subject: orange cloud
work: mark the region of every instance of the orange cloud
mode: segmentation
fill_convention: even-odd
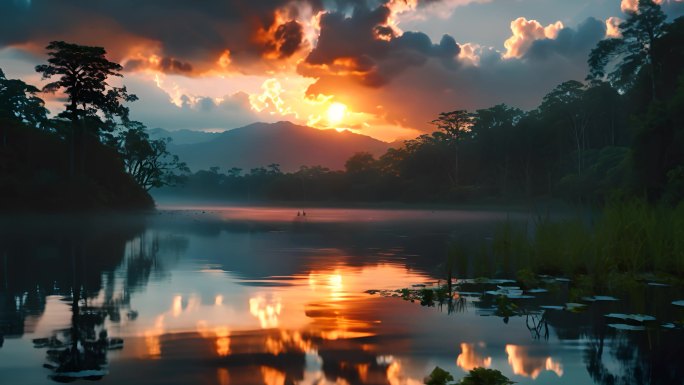
[[[467,64],[476,66],[479,64],[480,58],[479,51],[481,50],[481,46],[479,44],[471,43],[460,44],[460,51],[458,57],[459,61]]]
[[[563,368],[561,363],[548,356],[538,356],[530,354],[530,353],[526,347],[514,345],[506,345],[505,349],[508,356],[508,361],[514,373],[514,374],[535,379],[540,375],[542,371],[551,371],[560,377],[563,376]]]
[[[621,0],[621,8],[622,12],[626,13],[635,12],[638,10],[638,6],[639,0]],[[657,4],[662,5],[665,1],[663,0],[652,0]],[[683,2],[684,0],[669,0],[669,2]]]
[[[609,17],[606,21],[606,37],[611,38],[619,38],[622,36],[619,28],[620,24],[622,21],[620,18],[616,17]]]
[[[535,20],[528,20],[524,17],[520,17],[511,22],[511,31],[514,34],[503,43],[506,49],[505,58],[519,58],[523,56],[532,45],[535,40],[548,39],[555,39],[559,31],[565,27],[562,22],[558,21],[545,27]]]
[[[476,345],[473,343],[460,343],[461,350],[461,354],[457,357],[457,366],[461,367],[463,370],[468,371],[478,367],[483,367],[487,368],[491,366],[492,361],[492,357],[486,357],[479,355],[476,351]],[[480,344],[481,346],[484,344]]]

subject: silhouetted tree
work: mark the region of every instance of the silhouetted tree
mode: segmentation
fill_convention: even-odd
[[[163,139],[151,140],[143,124],[138,122],[129,122],[129,129],[119,135],[118,143],[119,151],[124,162],[125,169],[136,181],[142,187],[146,190],[176,184],[179,179],[180,174],[189,172],[187,165],[179,160],[178,156],[170,154],[166,147],[170,139]]]
[[[66,110],[58,116],[70,120],[72,124],[71,174],[74,175],[76,164],[83,168],[84,136],[86,129],[95,135],[104,134],[111,134],[115,127],[117,118],[126,121],[128,117],[128,109],[122,103],[138,100],[136,96],[128,93],[125,87],[114,87],[107,83],[108,77],[121,77],[122,66],[107,59],[105,49],[101,47],[82,46],[61,41],[53,41],[47,47],[49,59],[47,64],[36,66],[36,71],[42,74],[43,79],[59,78],[55,81],[51,82],[43,87],[43,91],[53,93],[61,89],[67,96]]]
[[[656,99],[656,70],[657,64],[652,49],[656,40],[663,34],[666,17],[660,6],[652,0],[639,0],[637,11],[628,11],[627,20],[621,23],[619,27],[621,37],[603,40],[591,51],[588,62],[590,67],[589,80],[599,80],[606,77],[606,68],[611,65],[615,66],[614,70],[608,74],[608,78],[620,89],[624,90],[631,87],[642,69],[647,67],[651,90],[651,100]]]
[[[235,167],[231,167],[227,172],[227,176],[231,178],[235,178],[240,176],[241,175],[243,170],[240,168]]]
[[[35,86],[29,85],[18,79],[7,79],[1,68],[0,71],[0,119],[16,119],[31,126],[41,128],[47,121],[47,111],[43,100],[35,95],[40,91]]]
[[[375,164],[375,160],[372,154],[365,152],[356,153],[346,161],[345,166],[347,173],[352,174],[359,174],[367,172],[373,169]]]
[[[439,128],[440,132],[432,135],[444,145],[450,154],[451,162],[449,176],[453,186],[458,185],[459,179],[459,146],[468,136],[474,122],[474,118],[472,114],[464,110],[458,110],[454,111],[440,113],[438,118],[430,122]]]
[[[586,147],[586,131],[590,121],[591,117],[588,110],[584,104],[585,85],[577,81],[568,81],[559,85],[543,98],[540,108],[542,112],[556,121],[569,127],[573,139],[577,160],[577,174],[581,176],[583,165],[583,152]]]
[[[483,166],[480,172],[483,181],[491,180],[501,192],[505,193],[509,191],[514,178],[515,162],[514,145],[516,137],[517,124],[524,115],[522,110],[510,107],[504,104],[500,104],[487,109],[476,110],[472,131],[477,145],[477,151],[482,161]]]

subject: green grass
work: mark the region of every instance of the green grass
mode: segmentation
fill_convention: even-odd
[[[534,285],[534,274],[549,274],[578,278],[582,283],[583,291],[608,291],[613,282],[620,285],[625,276],[637,278],[647,275],[665,276],[680,280],[684,275],[684,202],[677,207],[655,206],[641,200],[616,200],[609,203],[597,217],[590,221],[577,218],[554,221],[546,217],[538,218],[529,231],[525,226],[518,226],[508,221],[500,225],[495,234],[491,250],[495,259],[500,266],[510,265],[512,260],[516,261],[519,281],[528,281],[526,285]]]

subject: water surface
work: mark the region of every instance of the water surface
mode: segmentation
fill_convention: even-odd
[[[293,208],[175,207],[150,215],[82,217],[41,216],[3,219],[0,240],[0,377],[3,384],[43,384],[55,381],[92,380],[115,384],[419,384],[436,365],[450,371],[458,379],[475,366],[494,367],[519,384],[647,384],[682,384],[683,331],[661,326],[684,318],[684,312],[671,302],[684,297],[679,289],[647,284],[616,295],[617,301],[588,302],[582,311],[543,309],[547,305],[564,305],[568,299],[568,283],[557,281],[548,292],[508,301],[524,311],[506,317],[496,310],[502,303],[486,291],[497,290],[496,284],[470,285],[472,292],[456,296],[456,304],[427,306],[366,291],[427,287],[445,278],[444,263],[448,248],[456,244],[463,251],[456,269],[459,280],[484,275],[507,279],[518,267],[514,260],[504,267],[482,256],[498,224],[507,219],[525,225],[533,220],[524,212],[339,209],[309,209],[304,217]],[[610,313],[646,314],[656,318],[641,330],[623,330],[613,325],[641,325],[605,317]]]

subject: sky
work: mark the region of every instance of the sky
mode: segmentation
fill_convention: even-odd
[[[1,0],[0,5],[0,66],[9,78],[19,78],[37,86],[45,83],[33,68],[46,60],[45,45],[54,40],[105,47],[109,59],[124,65],[124,79],[115,79],[112,84],[123,84],[140,99],[130,105],[132,118],[154,128],[218,131],[239,127],[258,121],[271,122],[285,120],[322,129],[346,129],[386,141],[409,139],[435,129],[429,122],[441,112],[463,109],[473,110],[503,103],[525,109],[535,108],[553,87],[567,80],[583,80],[587,72],[586,57],[599,40],[618,34],[617,26],[638,0],[229,0],[213,1],[161,0]],[[658,0],[670,18],[684,14],[684,0]],[[52,112],[63,109],[63,95],[42,95]]]

